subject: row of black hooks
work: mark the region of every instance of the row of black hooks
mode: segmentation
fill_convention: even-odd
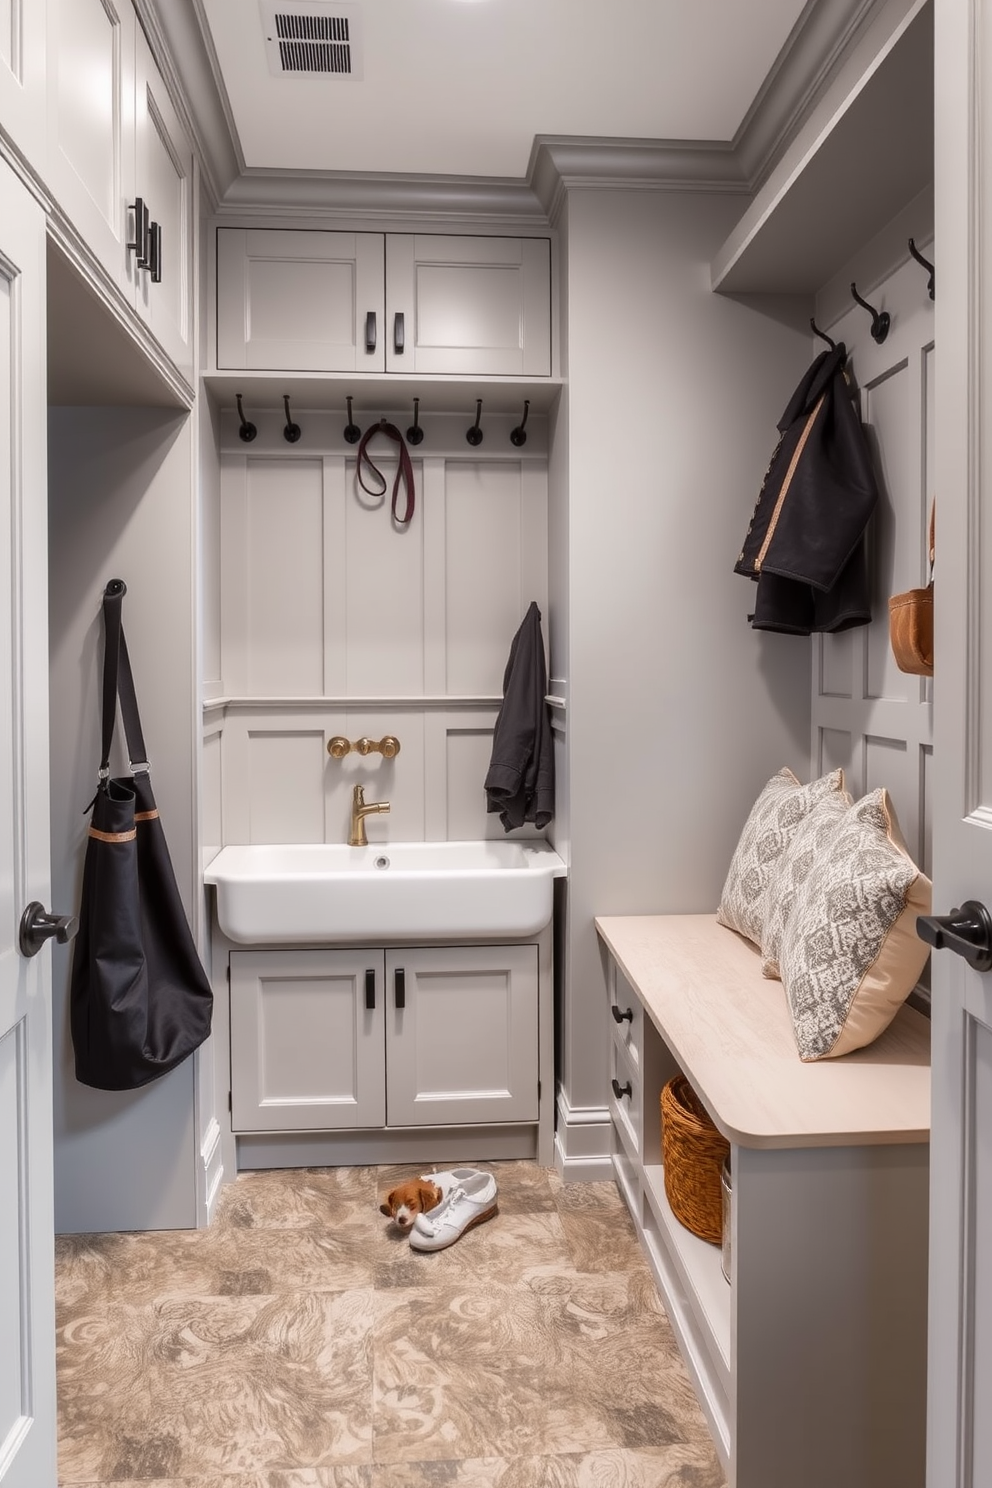
[[[856,282],[851,282],[851,293],[854,301],[868,311],[873,319],[870,334],[877,344],[883,343],[887,336],[892,320],[887,311],[879,311],[857,292]],[[927,287],[929,298],[934,301],[935,293],[935,266],[918,251],[914,238],[909,237],[908,244],[910,255],[927,270],[929,275]],[[810,317],[810,326],[816,336],[825,341],[832,350],[837,344],[815,324],[815,318]]]
[[[251,443],[257,436],[257,426],[245,417],[242,394],[238,393],[236,399],[239,422],[239,438],[246,443]],[[284,440],[292,444],[298,442],[302,433],[301,426],[292,419],[289,396],[283,395],[286,421],[283,431]],[[343,431],[343,437],[350,444],[357,444],[362,436],[362,429],[354,421],[352,395],[346,398],[347,410],[347,423]],[[471,446],[476,447],[483,442],[484,434],[481,426],[483,399],[479,398],[476,402],[475,420],[464,436]],[[419,412],[419,398],[415,397],[413,401],[413,422],[406,432],[406,438],[409,444],[417,446],[424,440],[424,430],[420,423]],[[526,425],[528,420],[530,399],[524,400],[522,420],[510,433],[510,441],[516,447],[522,447],[527,441]]]

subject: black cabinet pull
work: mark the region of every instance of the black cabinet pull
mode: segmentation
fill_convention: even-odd
[[[148,265],[152,282],[160,284],[162,277],[162,229],[160,224],[153,221],[150,225],[150,243]]]
[[[622,1096],[631,1097],[632,1093],[632,1086],[629,1080],[622,1086],[614,1076],[611,1082],[614,1095],[619,1100]]]
[[[365,973],[365,1006],[366,1010],[374,1010],[376,1005],[376,974],[374,969],[368,969]]]
[[[617,1005],[613,1004],[611,1008],[612,1015],[615,1021],[619,1024],[625,1021],[632,1021],[633,1013],[631,1007],[625,1011],[621,1011]]]
[[[399,1011],[405,1008],[405,968],[396,968],[394,975],[395,1006]]]
[[[371,354],[375,352],[377,340],[377,319],[375,311],[369,311],[366,316],[365,329],[365,345],[366,353]]]
[[[149,255],[149,234],[150,230],[149,211],[147,204],[141,197],[137,197],[133,205],[134,219],[134,240],[127,243],[128,251],[134,251],[136,255],[136,266],[143,268],[148,267]]]
[[[394,352],[398,355],[403,354],[405,349],[405,316],[403,312],[396,312],[394,319]]]

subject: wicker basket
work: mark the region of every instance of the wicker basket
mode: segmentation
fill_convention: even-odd
[[[687,1079],[681,1074],[668,1081],[661,1093],[662,1152],[665,1192],[674,1215],[689,1230],[704,1240],[717,1244],[722,1241],[722,1213],[721,1168],[730,1151],[730,1144],[716,1128]]]

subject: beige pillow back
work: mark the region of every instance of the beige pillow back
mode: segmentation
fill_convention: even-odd
[[[839,1056],[869,1044],[883,1032],[916,984],[929,951],[915,933],[917,916],[931,912],[931,885],[909,856],[887,791],[878,788],[850,807],[796,891],[781,936],[779,964],[800,1056],[805,1062]]]
[[[802,821],[826,794],[843,790],[843,771],[836,770],[803,787],[789,768],[783,768],[766,783],[750,811],[733,856],[716,915],[720,923],[739,932],[756,944],[761,944],[766,902],[765,893],[771,874]]]

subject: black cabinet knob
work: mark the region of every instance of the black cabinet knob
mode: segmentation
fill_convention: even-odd
[[[614,1019],[618,1024],[629,1020],[632,1024],[633,1013],[631,1007],[622,1012],[616,1004],[611,1004],[611,1012]]]
[[[611,1082],[614,1095],[619,1100],[622,1096],[631,1097],[632,1093],[632,1086],[629,1080],[622,1086],[614,1076]]]

